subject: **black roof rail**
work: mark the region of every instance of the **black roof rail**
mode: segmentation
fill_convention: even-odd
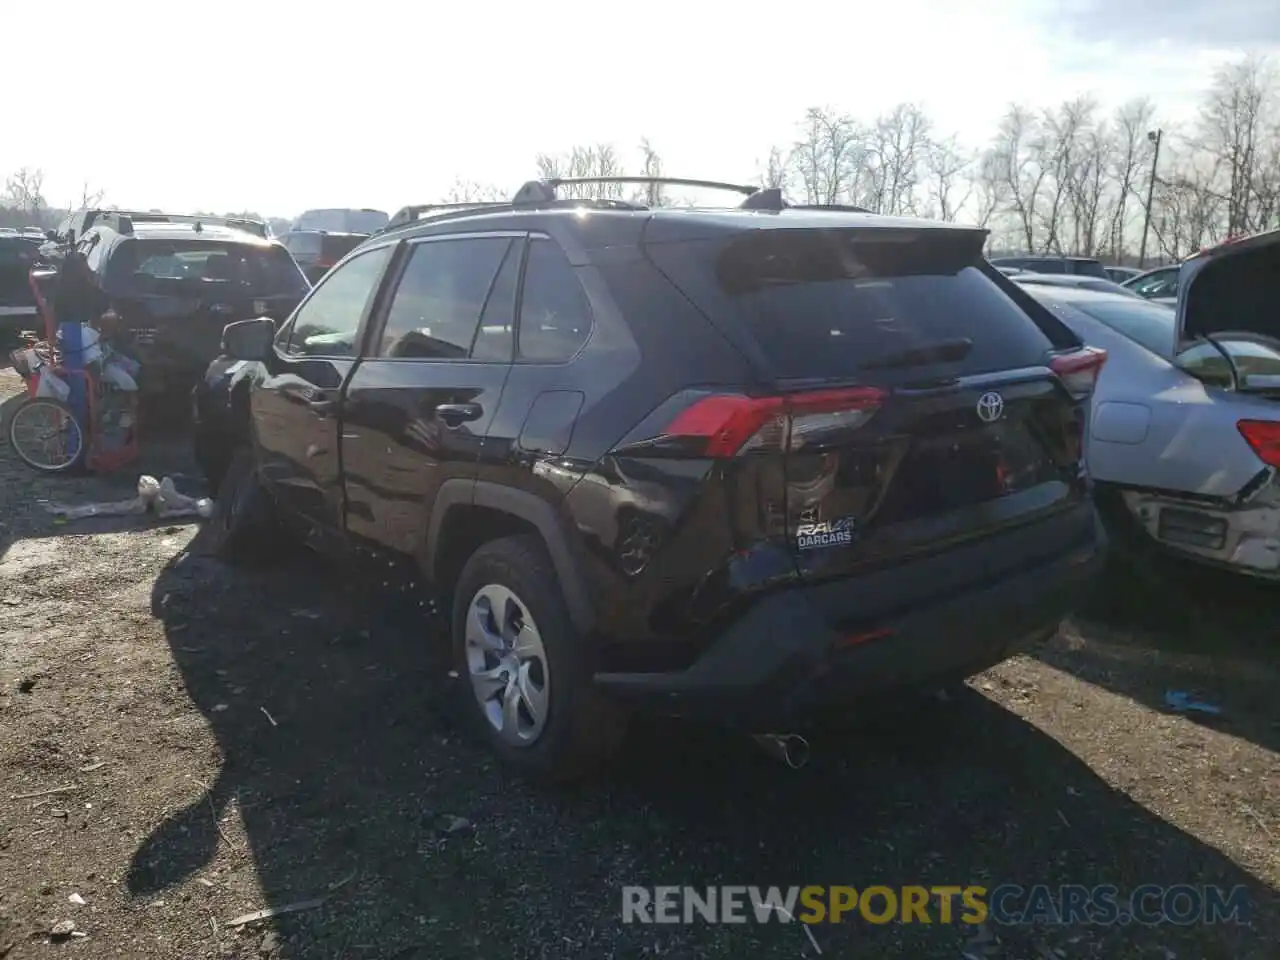
[[[715,189],[744,194],[748,196],[760,192],[760,186],[715,181],[669,177],[635,176],[602,176],[598,177],[546,178],[526,182],[517,192],[512,201],[513,206],[524,206],[544,204],[560,200],[556,193],[559,187],[566,186],[600,184],[626,184],[682,186]]]
[[[393,214],[386,225],[377,232],[381,232],[399,227],[417,220],[425,213],[438,210],[445,211],[466,210],[495,207],[507,207],[511,205],[505,201],[475,201],[471,202],[456,202],[413,205],[402,207]]]

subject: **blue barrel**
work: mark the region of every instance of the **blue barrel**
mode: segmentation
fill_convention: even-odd
[[[85,370],[84,347],[82,336],[83,326],[77,322],[63,322],[59,324],[58,336],[63,358],[63,366],[69,371],[74,372],[66,378],[71,389],[67,402],[86,431],[90,430],[86,380],[81,372]]]

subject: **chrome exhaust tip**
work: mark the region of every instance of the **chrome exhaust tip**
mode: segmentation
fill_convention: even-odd
[[[804,737],[793,734],[757,734],[752,737],[766,753],[784,763],[792,769],[799,769],[805,766],[810,758],[810,745]]]

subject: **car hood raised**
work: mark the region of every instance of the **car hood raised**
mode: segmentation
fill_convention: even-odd
[[[1280,230],[1274,230],[1217,247],[1184,262],[1180,271],[1176,307],[1179,346],[1202,335],[1229,332],[1247,332],[1280,339]]]

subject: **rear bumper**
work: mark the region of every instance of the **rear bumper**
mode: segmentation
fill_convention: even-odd
[[[1053,633],[1060,622],[1086,599],[1100,571],[1107,541],[1091,504],[1049,521],[908,564],[855,578],[778,592],[761,600],[719,636],[693,665],[680,672],[635,674],[597,673],[595,683],[612,695],[664,713],[705,717],[758,730],[772,725],[801,722],[820,711],[942,680],[971,675],[1007,658],[1019,648]],[[1047,539],[1056,543],[1053,552],[1018,550]],[[997,568],[1010,572],[982,579],[982,570]],[[1010,559],[1021,556],[1027,561],[1010,570]],[[1060,534],[1075,531],[1065,542]]]

